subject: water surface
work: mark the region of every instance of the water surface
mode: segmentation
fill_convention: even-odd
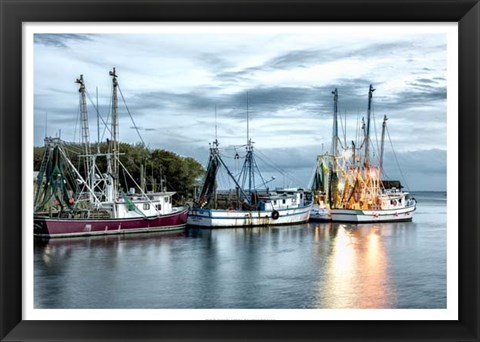
[[[419,202],[413,222],[357,225],[330,223],[314,223],[266,228],[208,229],[190,228],[182,232],[57,239],[35,243],[34,262],[34,296],[36,308],[446,308],[446,193],[419,193],[415,196]]]

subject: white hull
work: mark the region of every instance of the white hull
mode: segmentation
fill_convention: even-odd
[[[211,227],[235,227],[279,225],[300,223],[309,221],[311,205],[302,207],[287,209],[280,209],[275,211],[278,213],[278,218],[273,218],[277,216],[271,210],[259,211],[220,210],[206,209],[192,209],[189,213],[187,224],[192,226]]]
[[[314,205],[312,208],[310,216],[310,221],[319,222],[326,222],[331,221],[331,219],[330,210],[327,208],[321,207],[318,205]]]
[[[416,207],[411,205],[410,207],[406,207],[397,209],[379,210],[364,210],[342,209],[331,209],[330,214],[331,218],[329,219],[333,222],[351,222],[355,223],[378,222],[411,221]]]

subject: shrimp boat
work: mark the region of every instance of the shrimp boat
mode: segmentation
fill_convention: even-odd
[[[367,122],[361,126],[364,134],[363,141],[358,149],[353,141],[351,147],[342,146],[343,152],[339,154],[339,142],[337,118],[338,112],[338,92],[336,88],[334,92],[334,118],[332,140],[332,153],[318,156],[316,168],[311,187],[314,194],[314,205],[310,218],[313,221],[351,222],[355,223],[378,222],[411,221],[416,207],[416,200],[407,192],[403,191],[400,181],[382,179],[385,134],[387,126],[387,116],[383,117],[381,141],[378,164],[374,164],[370,155],[371,140],[370,134],[372,99],[375,90],[370,84],[368,96],[368,103]]]
[[[312,205],[310,193],[302,188],[278,188],[271,192],[266,185],[270,181],[265,181],[258,168],[254,154],[253,142],[248,136],[248,108],[247,110],[247,139],[245,159],[238,177],[234,176],[223,160],[218,147],[219,143],[217,139],[211,144],[209,160],[206,173],[201,190],[198,195],[188,216],[188,225],[204,227],[237,227],[266,226],[308,222]],[[217,189],[217,173],[222,166],[235,185],[235,189],[222,194]],[[257,178],[261,179],[263,188],[259,189],[255,184],[255,170],[257,170]],[[238,154],[234,158],[239,159]]]
[[[118,108],[117,93],[118,83],[115,68],[110,73],[113,82],[112,107],[111,140],[107,140],[107,151],[101,153],[98,146],[96,153],[92,153],[90,146],[85,84],[82,76],[76,80],[80,88],[80,110],[82,121],[83,155],[84,161],[83,174],[74,165],[67,153],[66,143],[59,138],[45,138],[45,152],[37,179],[37,187],[34,200],[34,236],[48,238],[162,231],[185,229],[189,207],[173,207],[171,198],[176,192],[162,191],[148,191],[132,179],[137,188],[130,188],[126,194],[120,187],[119,169],[125,174],[130,175],[120,160],[118,136]],[[101,171],[97,165],[102,158],[107,169]]]

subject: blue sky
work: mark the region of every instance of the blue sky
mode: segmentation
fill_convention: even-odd
[[[78,85],[73,82],[83,73],[89,95],[94,103],[98,86],[100,112],[106,120],[109,111],[111,82],[108,72],[116,67],[123,96],[144,140],[149,147],[166,149],[198,160],[205,165],[208,157],[208,145],[215,137],[215,106],[217,113],[217,136],[227,158],[246,141],[246,113],[248,92],[250,133],[262,165],[262,160],[267,160],[277,166],[263,165],[262,170],[265,178],[277,177],[272,186],[307,186],[313,171],[317,154],[330,150],[333,103],[332,90],[339,88],[339,111],[345,124],[340,125],[341,137],[346,129],[346,143],[355,139],[358,122],[366,114],[369,83],[374,85],[374,114],[376,121],[372,137],[380,137],[382,115],[388,115],[388,129],[394,152],[387,139],[385,169],[390,179],[404,178],[410,190],[446,190],[447,110],[447,41],[446,34],[398,29],[380,30],[334,30],[330,27],[294,30],[251,29],[243,30],[217,29],[213,32],[192,28],[177,32],[173,31],[147,34],[120,34],[80,33],[34,34],[34,145],[41,146],[46,132],[52,137],[60,131],[64,140],[79,141]],[[120,140],[137,143],[139,139],[120,96]],[[89,102],[91,141],[97,141],[96,114]],[[280,168],[288,176],[279,175]]]

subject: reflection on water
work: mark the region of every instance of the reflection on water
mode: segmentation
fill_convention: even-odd
[[[388,256],[383,245],[382,234],[388,234],[388,229],[395,229],[393,224],[385,224],[348,226],[344,224],[332,224],[326,229],[331,237],[331,252],[327,268],[328,276],[320,288],[319,305],[326,301],[328,307],[341,308],[390,308],[394,303],[395,289],[388,276]],[[322,229],[320,227],[316,227],[317,232]]]
[[[212,229],[188,229],[184,232],[110,236],[36,241],[34,257],[34,288],[35,306],[39,308],[357,308],[444,308],[446,304],[446,281],[445,224],[441,218],[432,219],[427,216],[428,224],[423,224],[422,219],[409,223],[395,223],[352,225],[326,223],[264,228]]]

